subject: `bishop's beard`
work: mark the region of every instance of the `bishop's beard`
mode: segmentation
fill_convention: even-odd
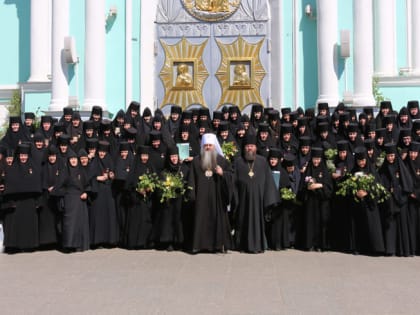
[[[203,171],[212,170],[213,170],[216,168],[217,164],[217,153],[215,150],[211,151],[205,151],[203,148],[201,151],[201,167]]]
[[[248,161],[254,161],[256,157],[256,153],[252,151],[245,151],[244,156],[244,158]]]

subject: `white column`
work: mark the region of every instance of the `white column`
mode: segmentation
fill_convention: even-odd
[[[143,110],[146,106],[155,108],[155,82],[157,75],[155,68],[156,59],[155,52],[156,29],[154,24],[156,15],[157,4],[158,0],[150,0],[148,1],[141,1],[141,27],[140,34],[141,39],[140,50],[141,57],[140,66],[140,98]]]
[[[411,9],[412,19],[411,17],[412,25],[412,42],[411,40],[412,46],[412,72],[417,75],[420,75],[420,19],[419,21],[420,13],[420,0],[412,0],[411,5]]]
[[[362,106],[375,105],[375,102],[372,91],[373,63],[373,29],[372,0],[353,0],[353,23],[354,27],[353,46],[354,80],[353,84],[354,88],[353,99],[353,105],[358,106]]]
[[[395,32],[396,28],[396,19],[395,15],[396,7],[395,0],[375,0],[375,8],[374,6],[375,14],[375,74],[378,76],[393,76],[397,74],[396,63],[396,36]]]
[[[276,106],[276,109],[280,109],[281,104],[283,104],[283,92],[282,63],[282,1],[272,1],[271,4],[271,86],[271,101],[272,105]]]
[[[331,106],[336,106],[339,100],[338,91],[338,80],[336,72],[337,68],[337,44],[338,22],[337,1],[325,0],[317,0],[317,28],[318,50],[318,74],[319,94],[317,103],[324,102],[328,103]]]
[[[49,10],[49,0],[31,0],[31,15],[30,19],[31,31],[30,38],[31,36],[30,55],[30,77],[27,82],[45,82],[49,81],[47,77],[49,73],[49,58],[46,57],[51,54],[49,42],[50,35],[49,31],[49,21],[50,17]]]
[[[67,78],[68,72],[68,66],[65,61],[63,52],[64,46],[64,37],[69,35],[69,0],[53,0],[52,7],[52,86],[52,93],[51,102],[49,108],[50,111],[59,111],[68,104],[69,91]]]
[[[133,88],[132,83],[133,79],[132,74],[133,74],[132,67],[132,34],[132,25],[133,21],[132,16],[133,12],[132,11],[132,0],[126,0],[125,12],[126,26],[125,30],[126,34],[125,43],[125,70],[126,76],[125,74],[126,79],[125,88],[125,104],[126,108],[132,100],[133,94]]]
[[[106,111],[105,96],[105,58],[106,54],[105,29],[106,15],[105,4],[105,0],[89,0],[85,2],[85,57],[84,102],[83,109],[89,111],[95,105],[101,106]]]

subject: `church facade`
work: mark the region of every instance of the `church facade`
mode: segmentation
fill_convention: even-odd
[[[3,47],[0,51],[0,114],[4,120],[7,114],[6,107],[15,94],[21,97],[23,110],[58,115],[64,107],[70,105],[87,112],[95,105],[103,106],[111,115],[128,105],[131,100],[139,100],[143,107],[160,108],[166,113],[171,104],[178,104],[185,108],[205,106],[213,110],[227,104],[236,104],[246,111],[250,104],[257,103],[276,108],[287,107],[313,107],[320,102],[327,102],[332,107],[341,101],[354,107],[374,106],[379,99],[390,99],[397,110],[411,99],[419,99],[420,89],[420,23],[417,18],[420,14],[420,3],[416,0],[190,0],[18,0],[5,0],[0,3],[0,31]]]

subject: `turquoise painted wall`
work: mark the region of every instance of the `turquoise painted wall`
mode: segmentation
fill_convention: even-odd
[[[393,107],[394,110],[398,110],[402,107],[407,105],[407,101],[412,100],[420,100],[420,87],[381,87],[380,90],[384,98],[392,101]]]
[[[25,109],[25,112],[32,112],[36,113],[37,117],[43,115],[43,111],[47,109],[50,101],[51,95],[50,93],[31,93],[25,95],[25,102],[27,105]]]
[[[30,66],[30,0],[4,0],[0,5],[0,18],[1,24],[0,31],[0,35],[2,46],[0,50],[0,85],[10,85],[25,81],[29,78]]]
[[[125,1],[114,2],[116,0],[106,0],[106,8],[107,12],[111,5],[116,5],[118,12],[116,18],[109,23],[107,28],[106,37],[106,100],[108,111],[112,114],[116,114],[118,110],[125,107],[125,50],[126,52],[125,43]]]
[[[84,33],[85,29],[85,5],[84,0],[70,0],[70,18],[69,35],[74,37],[76,44],[76,48],[79,59],[79,63],[76,65],[68,65],[69,77],[69,96],[78,97],[80,106],[84,105],[83,104],[84,94],[84,53],[85,37]]]
[[[344,91],[353,91],[353,45],[353,1],[343,0],[339,0],[338,5],[338,20],[337,41],[339,50],[338,51],[338,71],[337,75],[339,80],[339,96],[342,100]],[[350,30],[350,57],[345,59],[341,58],[340,51],[341,48],[340,43],[340,30]]]

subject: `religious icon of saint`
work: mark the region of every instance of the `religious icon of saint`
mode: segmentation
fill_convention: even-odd
[[[175,87],[191,87],[193,86],[193,82],[191,74],[189,73],[189,69],[188,65],[184,63],[180,63],[177,67],[177,76],[176,78]]]
[[[239,63],[234,66],[234,76],[232,85],[235,86],[249,86],[250,84],[250,79],[248,73],[246,69],[245,64],[241,63]]]

